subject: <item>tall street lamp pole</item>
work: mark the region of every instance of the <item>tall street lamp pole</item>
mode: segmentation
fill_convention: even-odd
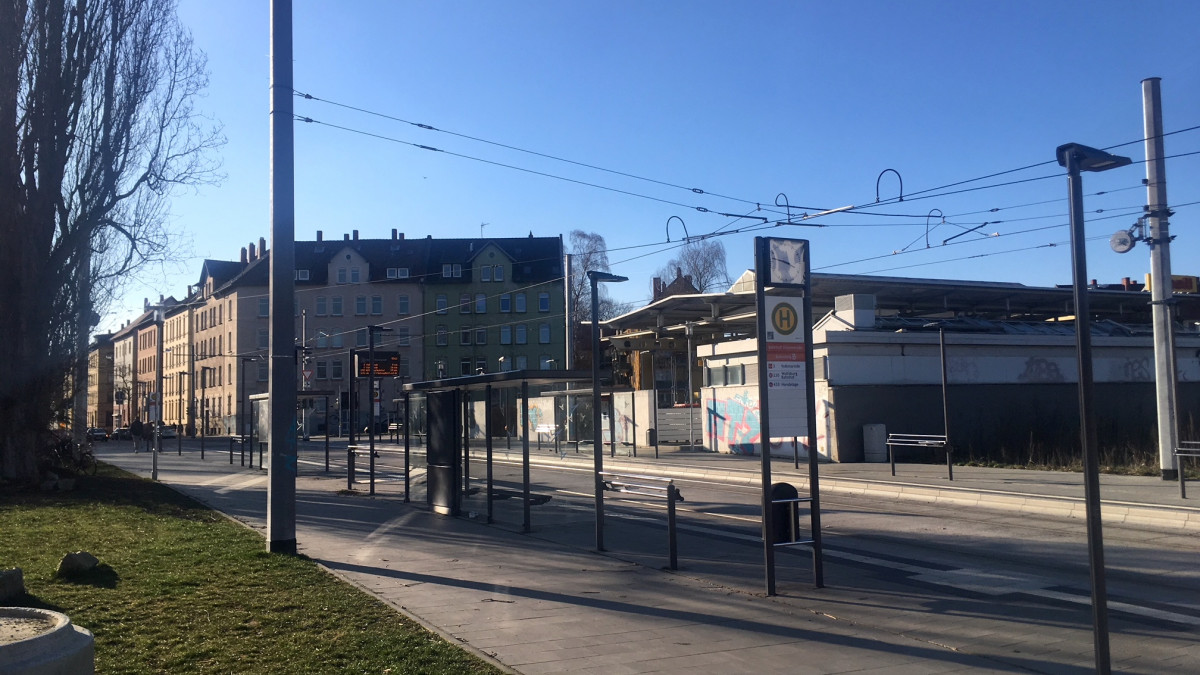
[[[1082,182],[1080,171],[1099,172],[1131,164],[1130,158],[1110,154],[1100,150],[1073,143],[1060,146],[1055,150],[1058,162],[1067,169],[1068,178],[1077,354],[1079,377],[1078,391],[1081,425],[1080,429],[1084,469],[1085,505],[1091,584],[1096,671],[1102,675],[1111,673],[1106,588],[1099,490],[1099,458],[1096,423],[1093,408],[1093,372],[1090,315],[1087,281]]]
[[[601,399],[599,371],[600,342],[598,284],[628,281],[626,277],[595,270],[590,270],[586,273],[590,283],[591,302],[592,336],[591,344],[592,356],[592,383],[593,417],[595,524],[596,549],[600,551],[604,551],[603,534],[603,482],[601,474],[603,469],[602,448],[602,438]]]

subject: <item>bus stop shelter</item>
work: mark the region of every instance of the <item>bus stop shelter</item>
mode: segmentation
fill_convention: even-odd
[[[517,370],[407,383],[402,386],[404,397],[396,401],[405,405],[404,419],[405,473],[407,483],[410,442],[409,426],[411,398],[414,393],[426,396],[425,414],[427,477],[428,484],[427,499],[432,511],[449,515],[459,515],[462,500],[468,491],[470,476],[470,440],[468,430],[468,410],[473,396],[482,394],[485,405],[483,432],[486,461],[486,515],[488,524],[493,521],[493,501],[498,498],[493,481],[493,442],[498,430],[494,428],[493,392],[517,390],[516,404],[521,424],[523,531],[531,531],[530,506],[535,501],[530,492],[530,429],[529,400],[531,388],[563,388],[556,393],[571,391],[571,395],[591,396],[590,389],[567,390],[568,385],[592,382],[591,372],[571,370]]]

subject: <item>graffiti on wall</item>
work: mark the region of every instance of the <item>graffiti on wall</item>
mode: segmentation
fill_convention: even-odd
[[[716,448],[720,443],[725,443],[733,454],[754,454],[761,437],[758,397],[742,392],[727,398],[716,398],[710,401],[706,413],[708,420],[705,426],[710,447]]]
[[[705,432],[708,448],[719,451],[725,446],[731,454],[753,455],[758,453],[761,440],[760,411],[756,392],[745,390],[722,397],[720,395],[705,402]],[[822,440],[828,438],[831,410],[827,401],[817,399],[818,428],[817,439],[818,449]],[[792,439],[776,439],[771,442],[771,455],[779,455],[781,450],[791,449]],[[802,437],[797,441],[801,450],[807,452],[808,445],[807,438]],[[823,422],[826,429],[820,429]]]
[[[1057,363],[1048,359],[1039,357],[1032,357],[1026,360],[1025,369],[1017,378],[1019,382],[1042,383],[1056,383],[1066,381],[1059,368]]]

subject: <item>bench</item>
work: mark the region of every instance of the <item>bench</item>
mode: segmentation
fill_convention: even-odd
[[[664,499],[667,503],[669,558],[670,570],[677,570],[677,548],[675,504],[684,501],[683,496],[670,478],[633,474],[601,471],[598,475],[605,491],[637,496]]]
[[[399,439],[403,432],[403,424],[399,422],[392,422],[388,424],[387,428],[389,439],[392,442],[398,443]]]
[[[1180,497],[1186,499],[1185,474],[1184,458],[1200,458],[1200,441],[1179,441],[1180,447],[1174,449],[1173,453],[1177,459],[1177,469],[1180,486]]]
[[[953,481],[952,447],[949,443],[947,435],[908,434],[898,433],[889,434],[886,441],[891,469],[891,475],[896,476],[895,447],[913,447],[945,452],[948,475],[949,480]]]

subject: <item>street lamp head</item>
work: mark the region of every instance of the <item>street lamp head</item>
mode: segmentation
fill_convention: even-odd
[[[590,270],[585,273],[592,283],[623,282],[628,280],[628,278],[623,276],[617,275],[602,271],[596,270]]]
[[[1101,150],[1075,143],[1060,145],[1056,150],[1056,156],[1061,167],[1068,167],[1068,158],[1072,156],[1079,171],[1100,172],[1132,164],[1131,158],[1111,154]]]

